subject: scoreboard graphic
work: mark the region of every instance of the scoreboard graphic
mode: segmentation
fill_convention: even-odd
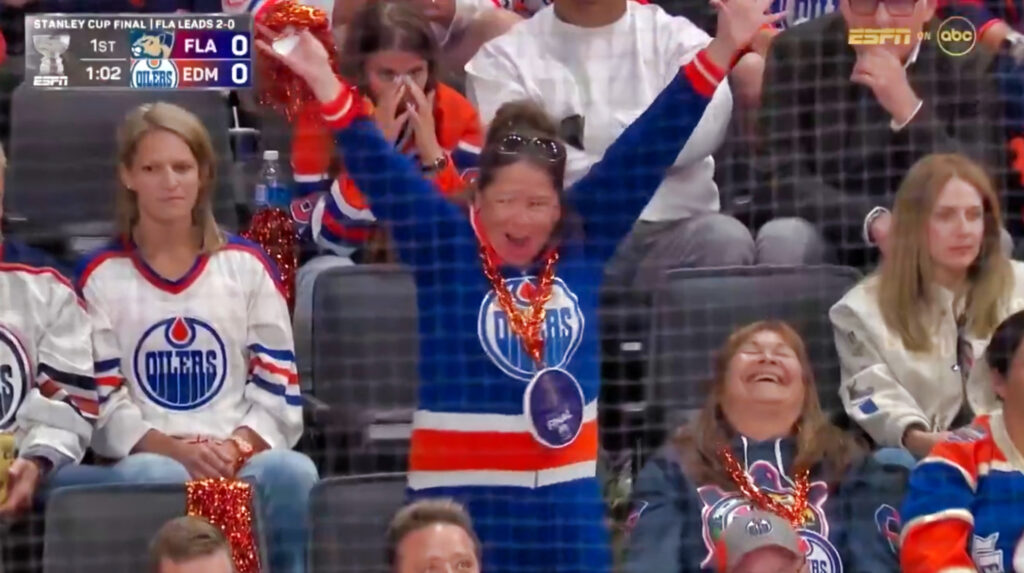
[[[250,15],[206,15],[176,14],[172,15],[38,14],[26,16],[26,75],[33,87],[41,89],[72,89],[109,88],[152,90],[179,89],[231,89],[252,87],[252,31]]]

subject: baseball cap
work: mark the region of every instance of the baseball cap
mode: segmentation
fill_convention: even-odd
[[[718,573],[725,573],[738,564],[749,553],[767,547],[778,547],[791,552],[798,556],[803,555],[803,542],[790,523],[776,514],[760,510],[754,510],[747,514],[734,518],[719,538],[715,550]]]

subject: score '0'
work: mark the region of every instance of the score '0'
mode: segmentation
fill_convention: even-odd
[[[249,51],[249,40],[247,35],[243,34],[237,34],[232,37],[231,44],[231,49],[234,56],[239,57],[245,57]]]
[[[248,81],[248,66],[244,63],[236,63],[232,65],[231,72],[231,76],[232,82],[236,85],[245,85]]]

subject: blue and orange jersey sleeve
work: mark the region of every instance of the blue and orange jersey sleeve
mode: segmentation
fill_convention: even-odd
[[[332,181],[328,173],[333,151],[329,133],[318,118],[311,118],[303,114],[296,123],[293,133],[292,150],[292,165],[300,203],[309,207],[294,212],[303,214],[298,222],[309,229],[309,233],[318,246],[342,256],[349,256],[370,238],[376,219],[354,179],[343,175]],[[458,195],[467,187],[461,173],[476,166],[483,135],[478,114],[467,99],[453,89],[440,83],[435,93],[434,116],[438,142],[449,156],[448,165],[441,171],[432,176],[432,180],[442,195],[449,197]],[[372,105],[368,100],[364,102],[366,115],[372,113]]]
[[[981,417],[967,431],[981,436],[955,437],[937,445],[927,457],[921,461],[911,474],[908,493],[904,501],[902,512],[904,526],[901,533],[900,554],[901,570],[906,573],[946,573],[976,570],[969,553],[969,545],[974,526],[974,519],[971,510],[978,482],[980,466],[990,464],[998,454],[987,438],[989,434],[988,417]]]

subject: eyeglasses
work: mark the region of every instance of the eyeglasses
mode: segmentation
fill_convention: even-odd
[[[879,3],[884,3],[886,10],[891,16],[904,17],[912,15],[916,4],[918,0],[849,0],[851,11],[855,14],[862,16],[870,16],[876,14]]]
[[[564,146],[556,140],[545,138],[527,138],[514,133],[506,136],[501,140],[497,147],[498,152],[505,155],[529,155],[550,163],[555,163],[565,160],[566,152]]]

